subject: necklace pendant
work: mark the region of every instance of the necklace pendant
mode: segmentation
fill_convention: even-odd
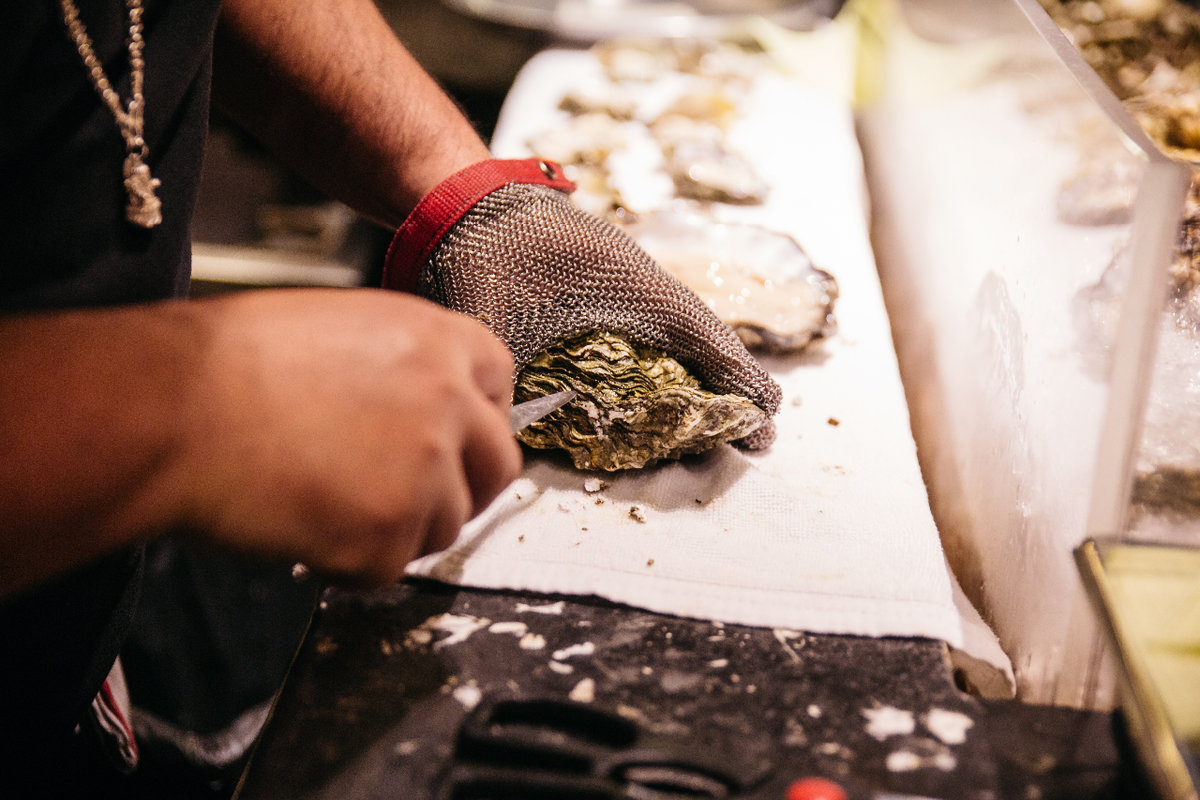
[[[140,227],[150,229],[162,222],[162,201],[157,197],[156,190],[161,184],[160,180],[152,177],[149,167],[139,152],[129,152],[124,163],[124,184],[128,194],[128,202],[126,208],[126,217],[129,222]]]

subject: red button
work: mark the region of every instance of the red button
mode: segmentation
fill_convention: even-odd
[[[847,800],[847,795],[840,785],[827,779],[816,777],[810,777],[797,780],[790,784],[786,792],[785,800]]]

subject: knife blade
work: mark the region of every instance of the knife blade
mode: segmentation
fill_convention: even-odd
[[[513,405],[510,411],[509,419],[511,431],[515,434],[529,425],[568,403],[577,396],[577,390],[569,389],[538,397]]]

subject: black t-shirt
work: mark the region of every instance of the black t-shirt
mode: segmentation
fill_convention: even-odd
[[[100,100],[66,31],[57,0],[0,1],[0,312],[105,306],[163,299],[185,294],[190,275],[190,219],[194,206],[208,120],[212,41],[220,0],[144,0],[145,128],[151,171],[161,182],[163,222],[151,231],[138,228],[125,221],[124,143],[110,111]],[[113,662],[133,614],[142,559],[135,548],[94,562],[72,573],[0,603],[0,762],[16,769],[53,758],[68,739]],[[75,0],[107,75],[123,100],[130,97],[126,7],[122,0]]]
[[[162,183],[163,223],[149,232],[124,221],[126,194],[123,183],[124,143],[112,115],[87,79],[82,60],[69,38],[56,0],[0,3],[0,309],[32,309],[114,304],[159,299],[184,293],[190,273],[189,228],[208,117],[211,45],[219,0],[145,0],[145,130],[152,172]],[[126,11],[122,0],[77,0],[81,17],[107,74],[123,100],[130,95]]]

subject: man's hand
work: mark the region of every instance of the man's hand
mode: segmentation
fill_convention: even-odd
[[[375,583],[396,580],[409,560],[452,543],[462,525],[489,503],[518,474],[521,454],[507,426],[513,362],[502,344],[480,324],[427,303],[373,292],[303,291],[244,295],[217,304],[216,323],[191,442],[181,475],[192,498],[186,518],[197,530],[237,548],[298,558],[316,570]]]
[[[385,286],[413,292],[485,322],[511,350],[518,370],[550,345],[577,334],[593,331],[617,332],[635,342],[666,352],[690,370],[707,390],[746,396],[772,417],[780,408],[781,388],[733,332],[690,289],[666,272],[626,233],[575,206],[563,190],[567,185],[557,164],[527,160],[485,160],[457,173],[424,198],[395,236],[385,266]],[[739,443],[748,448],[765,448],[774,437],[774,427],[768,422]]]
[[[304,290],[247,293],[198,302],[0,319],[0,342],[7,356],[0,377],[0,406],[7,418],[0,440],[0,596],[135,540],[177,528],[224,546],[268,558],[302,561],[318,572],[365,585],[397,580],[410,559],[451,544],[462,524],[485,507],[518,473],[522,457],[507,425],[513,361],[504,346],[479,323],[415,297],[373,290]]]

